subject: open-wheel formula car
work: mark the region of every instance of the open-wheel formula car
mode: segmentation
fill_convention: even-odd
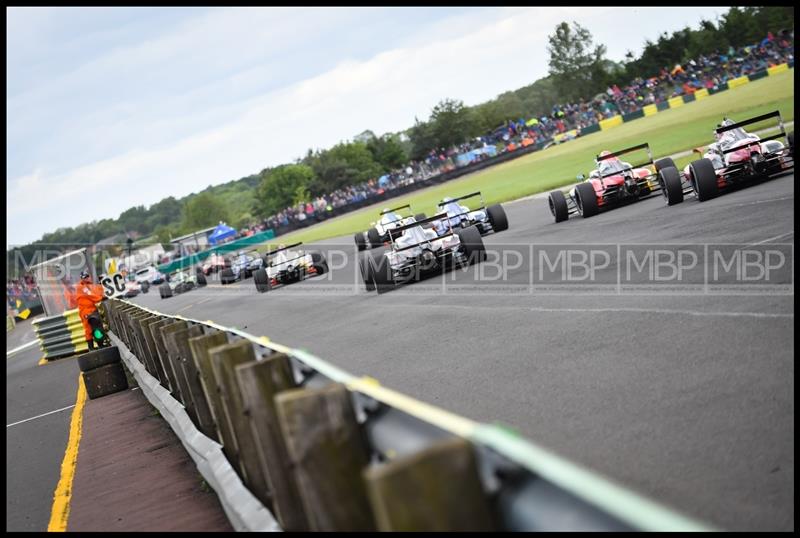
[[[455,266],[468,265],[485,259],[486,253],[481,234],[476,225],[454,230],[446,212],[431,217],[389,230],[389,245],[365,254],[359,261],[361,275],[367,291],[377,290],[379,294],[393,289],[399,284],[420,278],[425,274],[440,273]],[[435,230],[436,223],[441,223],[448,228],[446,233],[440,233]]]
[[[649,144],[645,143],[614,152],[603,151],[596,158],[597,168],[590,173],[589,178],[584,181],[584,177],[581,173],[576,177],[581,181],[566,194],[560,190],[551,191],[548,197],[550,210],[556,222],[566,221],[570,215],[577,213],[586,218],[596,215],[602,210],[610,209],[625,203],[642,199],[661,189],[657,175],[653,168],[654,164]],[[635,152],[645,150],[647,154],[647,161],[634,165],[620,160],[619,156]]]
[[[492,232],[499,232],[508,229],[508,221],[502,205],[496,204],[486,207],[480,190],[457,198],[445,198],[437,205],[437,213],[446,212],[453,228],[464,228],[475,225],[482,236]],[[459,203],[460,201],[476,197],[480,197],[480,206],[471,210],[466,206]],[[436,232],[447,233],[448,227],[440,220],[435,226]]]
[[[706,148],[702,158],[687,165],[683,171],[679,171],[671,158],[660,159],[656,163],[667,206],[683,202],[685,194],[693,194],[701,202],[712,199],[728,188],[755,180],[772,177],[793,170],[794,144],[794,132],[786,134],[779,110],[736,123],[726,118],[714,131],[716,141]],[[747,132],[742,127],[772,119],[777,117],[779,133],[763,137]],[[787,144],[782,143],[779,138],[786,138]],[[703,148],[696,148],[695,152],[702,153]]]
[[[217,273],[231,266],[231,261],[215,251],[206,259],[202,266],[202,273],[207,276],[213,273]]]
[[[303,249],[291,250],[303,244],[299,242],[266,253],[263,258],[264,267],[255,270],[253,274],[256,289],[260,292],[266,292],[280,285],[285,285],[300,281],[314,276],[321,275],[329,271],[327,261],[323,254],[316,252],[307,252]]]
[[[190,269],[176,271],[170,274],[167,282],[162,283],[159,287],[160,297],[163,299],[171,297],[176,294],[184,293],[198,287],[204,287],[207,283],[206,277],[199,268],[194,272]]]
[[[411,214],[411,206],[408,204],[394,208],[385,208],[380,213],[380,219],[374,223],[372,228],[364,232],[357,232],[354,236],[355,243],[359,251],[378,247],[382,246],[389,241],[388,230],[392,228],[396,228],[408,224],[413,221],[426,219],[425,213],[421,213],[414,215]],[[397,212],[406,208],[409,214],[404,217]]]
[[[223,285],[250,278],[254,272],[264,266],[264,260],[255,249],[248,251],[240,251],[228,260],[228,266],[224,268],[220,271],[220,283]]]

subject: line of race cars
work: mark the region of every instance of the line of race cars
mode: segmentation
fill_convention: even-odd
[[[653,160],[649,145],[645,143],[614,152],[603,151],[595,158],[596,169],[590,172],[588,180],[581,173],[576,177],[580,182],[566,193],[556,190],[549,193],[548,205],[556,223],[564,221],[576,212],[586,219],[607,210],[648,197],[660,191],[667,205],[671,206],[683,202],[686,195],[693,195],[700,202],[712,199],[728,189],[793,171],[794,132],[786,133],[779,110],[736,123],[726,117],[714,131],[715,140],[705,148],[694,148],[703,157],[690,163],[680,172],[671,157]],[[777,119],[778,134],[764,137],[745,131],[744,127],[773,119]],[[648,160],[635,165],[620,160],[620,156],[640,151],[646,151]],[[786,139],[786,144],[780,141],[781,137]]]
[[[649,144],[644,143],[613,152],[604,150],[596,158],[595,167],[587,178],[580,173],[576,178],[580,181],[566,193],[558,189],[548,194],[549,209],[556,223],[567,220],[570,215],[578,214],[585,218],[661,193],[668,207],[680,203],[690,194],[701,202],[712,199],[729,188],[793,171],[794,133],[786,133],[779,111],[775,111],[737,123],[725,118],[714,131],[715,140],[705,148],[694,148],[703,157],[690,163],[681,172],[670,157],[654,160]],[[486,252],[482,237],[487,234],[502,232],[508,228],[508,220],[501,204],[486,206],[480,191],[455,198],[444,198],[437,206],[435,215],[429,218],[423,213],[413,214],[410,205],[384,209],[370,229],[354,234],[354,241],[359,253],[358,266],[365,289],[381,294],[403,284],[458,267],[468,266],[485,260]],[[301,242],[269,251],[261,257],[256,251],[240,251],[236,257],[226,258],[215,253],[193,275],[189,269],[168,278],[159,288],[162,299],[206,284],[206,275],[218,271],[222,285],[253,277],[257,291],[262,292],[327,273],[330,269],[323,254],[297,249]],[[745,131],[742,127],[777,118],[778,134],[762,137]],[[647,158],[635,165],[622,161],[620,156],[644,152]],[[472,209],[462,204],[467,200],[480,199],[480,204]]]

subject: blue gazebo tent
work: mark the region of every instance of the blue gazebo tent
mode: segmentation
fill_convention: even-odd
[[[209,236],[208,240],[211,245],[215,245],[219,242],[236,235],[236,230],[232,228],[221,222],[213,231]]]

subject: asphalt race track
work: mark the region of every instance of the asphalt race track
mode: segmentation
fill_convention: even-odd
[[[731,530],[790,530],[794,529],[793,307],[794,175],[790,175],[729,193],[701,204],[691,197],[675,207],[666,207],[659,196],[584,220],[578,216],[555,225],[543,197],[505,204],[510,230],[484,238],[490,258],[481,281],[474,276],[481,266],[437,276],[381,295],[364,291],[358,272],[352,236],[318,244],[336,269],[328,275],[258,295],[252,279],[223,288],[214,281],[207,287],[162,301],[155,289],[133,301],[164,312],[234,326],[294,347],[302,347],[353,374],[374,376],[384,385],[475,420],[508,424],[534,441],[650,497],[714,525]],[[658,248],[670,252],[691,251],[709,261],[717,251],[740,249],[773,253],[772,262],[785,261],[756,292],[729,264],[716,275],[707,263],[691,266],[689,254],[680,280],[648,278],[621,271],[624,252]],[[541,248],[581,249],[601,251],[591,289],[584,289],[540,260]],[[504,255],[508,274],[498,281],[501,265],[491,262]],[[712,277],[727,286],[722,292],[706,286]],[[603,252],[610,253],[613,264],[602,268]],[[648,281],[653,289],[640,289]]]

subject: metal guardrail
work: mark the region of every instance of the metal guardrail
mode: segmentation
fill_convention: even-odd
[[[162,405],[174,398],[185,411],[181,422],[173,411],[167,418],[213,487],[236,529],[264,530],[272,525],[270,517],[286,530],[715,530],[636,494],[555,455],[500,426],[476,423],[380,386],[374,379],[355,377],[309,353],[213,323],[158,312],[115,298],[103,306],[115,340],[129,348],[134,373],[150,380],[145,393],[152,402],[156,392]],[[225,456],[213,460],[195,457],[197,443],[214,446]]]

